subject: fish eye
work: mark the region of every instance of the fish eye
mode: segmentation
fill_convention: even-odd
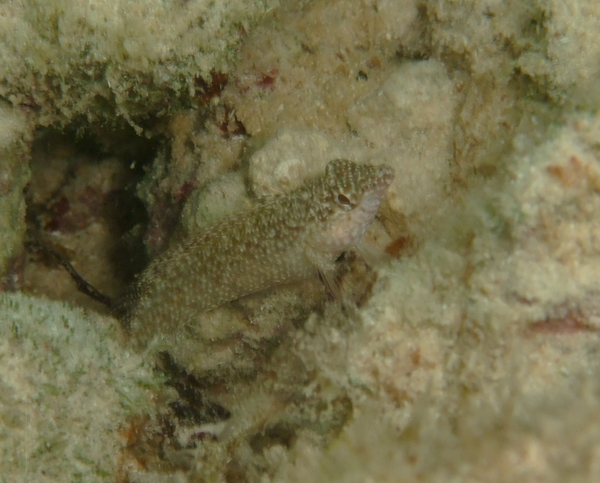
[[[345,195],[340,193],[337,197],[337,201],[342,205],[346,206],[350,206],[351,204],[351,202],[349,198]]]

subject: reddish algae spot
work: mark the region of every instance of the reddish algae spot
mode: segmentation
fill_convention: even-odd
[[[584,316],[578,312],[569,312],[564,317],[554,318],[547,318],[541,321],[532,323],[529,327],[529,332],[536,334],[558,335],[565,334],[573,334],[581,332],[598,332],[599,329],[589,324]]]

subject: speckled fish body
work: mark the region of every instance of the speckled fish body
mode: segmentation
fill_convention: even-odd
[[[302,186],[286,195],[270,198],[253,210],[231,217],[200,230],[182,242],[171,246],[153,261],[139,277],[120,303],[125,309],[124,321],[142,326],[149,318],[179,324],[193,323],[201,313],[246,295],[279,285],[304,279],[319,272],[326,272],[332,268],[334,260],[345,250],[357,243],[371,223],[394,176],[393,170],[387,165],[364,165],[345,160],[336,160],[328,164],[324,175],[307,182]]]

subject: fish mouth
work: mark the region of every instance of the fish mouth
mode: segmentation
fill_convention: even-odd
[[[362,201],[362,208],[365,212],[370,213],[374,216],[378,209],[381,202],[385,196],[389,188],[395,177],[395,170],[386,164],[377,166],[379,171],[378,175],[369,186],[366,187],[364,191],[364,197]]]
[[[384,164],[378,166],[380,173],[375,181],[370,188],[379,191],[385,191],[391,184],[395,178],[395,172],[393,168],[388,165]]]

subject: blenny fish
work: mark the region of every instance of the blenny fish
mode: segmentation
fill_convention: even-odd
[[[371,223],[394,177],[394,170],[386,165],[359,164],[346,160],[335,160],[328,164],[323,175],[308,181],[303,185],[287,194],[266,199],[254,209],[221,220],[192,234],[184,240],[171,246],[154,260],[138,277],[123,296],[113,304],[113,309],[120,314],[125,326],[139,330],[148,322],[165,322],[167,326],[180,326],[197,321],[201,313],[250,294],[283,284],[301,280],[320,273],[326,281],[331,275],[336,258],[347,249],[357,244]]]
[[[27,242],[31,251],[43,250],[55,257],[68,271],[80,291],[109,307],[121,322],[134,333],[144,333],[149,326],[171,328],[188,326],[197,321],[201,313],[256,292],[280,285],[302,280],[318,273],[331,288],[335,286],[332,275],[335,261],[341,253],[357,244],[373,220],[394,176],[394,170],[386,165],[359,164],[346,160],[334,160],[327,165],[324,175],[313,179],[287,194],[263,199],[256,208],[224,219],[191,234],[181,242],[175,243],[153,260],[128,288],[123,296],[113,299],[101,293],[86,281],[58,251],[33,240]]]

